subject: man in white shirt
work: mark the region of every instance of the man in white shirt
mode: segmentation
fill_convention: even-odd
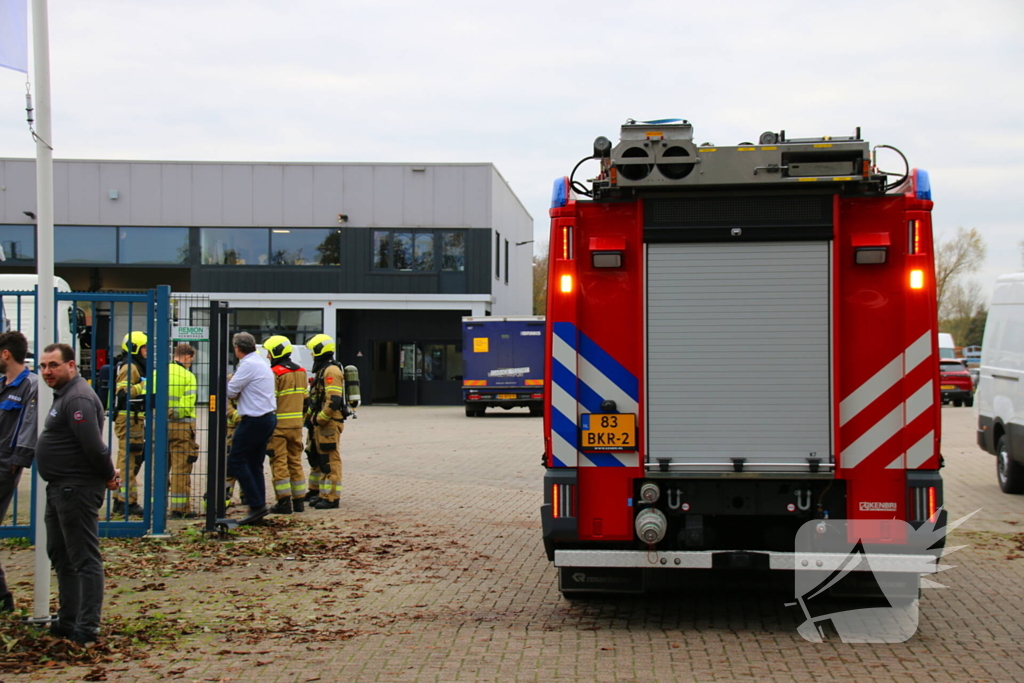
[[[232,340],[235,354],[240,363],[228,383],[227,391],[229,399],[237,399],[237,410],[240,420],[235,430],[227,460],[227,473],[237,478],[251,512],[238,523],[245,525],[255,523],[270,511],[266,504],[264,465],[268,442],[276,427],[276,410],[277,406],[274,375],[268,363],[256,353],[256,341],[250,333],[241,332],[234,335]]]

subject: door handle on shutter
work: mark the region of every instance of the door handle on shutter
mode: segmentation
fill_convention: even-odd
[[[1020,379],[1015,376],[1008,376],[1006,375],[992,374],[993,379],[1003,379],[1016,382]]]

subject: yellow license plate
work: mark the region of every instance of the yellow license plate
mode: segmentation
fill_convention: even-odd
[[[941,385],[941,390],[955,390],[958,388],[954,385]]]
[[[632,414],[586,414],[581,417],[581,444],[583,450],[596,451],[636,451],[636,416]]]
[[[498,394],[497,397],[499,400],[512,399],[514,399],[513,400],[517,398],[517,394]]]

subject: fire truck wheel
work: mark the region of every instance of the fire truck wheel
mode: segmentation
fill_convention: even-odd
[[[1004,493],[1015,494],[1024,492],[1024,466],[1014,461],[1011,457],[1007,435],[1001,435],[997,444],[997,475],[1000,487]]]

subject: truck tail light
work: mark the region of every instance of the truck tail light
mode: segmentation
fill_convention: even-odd
[[[575,518],[575,490],[576,486],[571,484],[552,484],[552,513],[554,518]]]
[[[911,522],[923,522],[932,519],[936,514],[938,510],[938,496],[936,486],[923,486],[910,488],[911,496]]]
[[[908,239],[909,247],[908,252],[911,254],[917,254],[921,253],[921,235],[920,222],[917,220],[909,220],[908,225],[909,232]]]
[[[467,400],[474,401],[480,400],[481,398],[480,394],[475,393],[471,393],[467,395]]]
[[[544,394],[542,393],[534,393],[530,395],[530,398],[533,399],[540,400],[544,398]]]
[[[573,279],[572,275],[565,274],[561,276],[560,281],[560,291],[564,293],[571,293],[573,290]]]
[[[924,286],[924,271],[920,269],[915,269],[910,272],[910,285],[911,289],[922,289]]]

